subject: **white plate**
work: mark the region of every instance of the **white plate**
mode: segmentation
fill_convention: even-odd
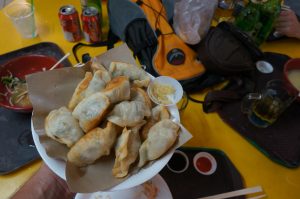
[[[99,192],[88,194],[77,194],[75,198],[76,199],[98,199],[103,198],[103,199],[107,198],[112,199],[147,199],[147,198],[143,192],[144,190],[142,185],[140,185],[130,189],[117,191],[111,192]],[[151,179],[152,183],[158,188],[158,191],[156,199],[171,199],[173,198],[168,186],[164,180],[160,175],[157,175]]]
[[[127,179],[121,183],[110,189],[109,191],[113,191],[127,189],[137,186],[143,183],[152,178],[161,171],[166,164],[167,164],[175,150],[171,151],[168,152],[168,153],[145,169],[141,169],[137,174],[134,174]],[[45,162],[50,169],[63,179],[66,180],[65,171],[66,164],[64,161],[52,158],[47,155],[44,148],[41,144],[39,140],[39,138],[34,129],[31,121],[31,128],[34,142],[37,149],[44,162]],[[180,118],[178,110],[176,106],[170,106],[168,108],[171,115],[172,120],[175,122],[180,123]]]

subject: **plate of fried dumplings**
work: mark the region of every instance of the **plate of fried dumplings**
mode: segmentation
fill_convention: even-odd
[[[175,105],[168,107],[154,104],[147,94],[146,90],[153,77],[140,68],[130,64],[121,62],[111,62],[107,67],[93,61],[90,71],[85,72],[84,76],[74,90],[67,104],[49,111],[44,121],[44,130],[47,137],[67,148],[66,162],[55,158],[48,155],[34,130],[34,124],[32,128],[34,141],[41,156],[46,163],[56,174],[65,179],[73,191],[85,193],[104,190],[118,190],[127,189],[141,184],[155,176],[168,162],[179,142],[182,132],[186,130],[180,124],[178,109]],[[91,178],[97,188],[87,188],[87,182],[77,182],[86,179],[90,182]],[[187,136],[185,142],[191,137]]]

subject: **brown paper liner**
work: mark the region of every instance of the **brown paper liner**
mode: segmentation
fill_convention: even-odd
[[[67,105],[78,83],[83,79],[85,72],[91,70],[90,64],[86,64],[84,67],[78,68],[73,67],[57,69],[50,71],[42,72],[29,75],[26,78],[28,86],[29,94],[30,99],[33,105],[33,114],[32,118],[34,130],[38,134],[41,144],[45,148],[47,155],[53,158],[67,160],[66,156],[69,150],[68,147],[53,140],[46,136],[44,128],[44,122],[46,117],[50,111]],[[112,148],[110,156],[102,157],[93,164],[86,167],[80,168],[77,167],[68,162],[66,164],[66,176],[67,184],[73,192],[88,193],[107,190],[117,185],[130,177],[130,174],[138,172],[138,168],[134,167],[130,172],[131,172],[127,177],[120,179],[113,177],[112,172],[115,156]],[[101,55],[97,56],[94,60],[108,68],[111,61],[118,61],[136,65],[136,63],[129,48],[125,44],[113,49]],[[187,132],[185,133],[180,133],[179,139],[174,149],[182,145],[190,139],[191,135]],[[152,164],[150,163],[143,168],[149,167]]]

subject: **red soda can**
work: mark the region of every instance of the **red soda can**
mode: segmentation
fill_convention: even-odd
[[[84,37],[87,42],[93,43],[101,41],[101,34],[102,34],[100,22],[100,16],[97,8],[93,7],[87,7],[83,9],[81,17],[82,22],[83,30]]]
[[[81,40],[82,36],[82,34],[79,20],[79,16],[77,11],[74,6],[70,5],[65,5],[60,8],[59,11],[58,16],[59,14],[60,23],[62,27],[65,39],[71,42],[76,42]]]

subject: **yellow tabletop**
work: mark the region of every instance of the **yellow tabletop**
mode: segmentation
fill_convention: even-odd
[[[300,169],[288,169],[273,162],[265,156],[241,136],[234,130],[223,122],[217,114],[207,114],[203,113],[202,106],[196,103],[190,102],[185,110],[181,112],[181,120],[183,124],[194,136],[186,145],[196,147],[207,147],[219,149],[224,151],[232,161],[243,176],[246,187],[261,185],[269,199],[295,199],[300,198]],[[0,10],[0,54],[2,54],[27,46],[42,42],[53,42],[59,45],[65,53],[70,52],[74,44],[65,40],[63,36],[58,17],[58,11],[60,7],[65,4],[72,4],[80,11],[80,1],[64,0],[35,0],[35,7],[39,36],[33,39],[22,39],[13,26],[9,19]],[[5,198],[9,198],[23,183],[27,181],[34,172],[39,168],[41,161],[37,161],[11,174],[0,176],[0,199]],[[300,41],[292,39],[286,39],[278,41],[264,44],[261,48],[265,51],[269,51],[283,53],[293,57],[300,57]],[[93,56],[98,55],[105,51],[105,48],[98,48],[94,49],[86,48],[82,48],[79,53],[88,52]],[[192,96],[198,99],[203,99],[204,94],[200,93]],[[69,60],[75,65],[75,60],[73,56],[69,56]],[[107,15],[105,9],[103,9],[105,17]]]

